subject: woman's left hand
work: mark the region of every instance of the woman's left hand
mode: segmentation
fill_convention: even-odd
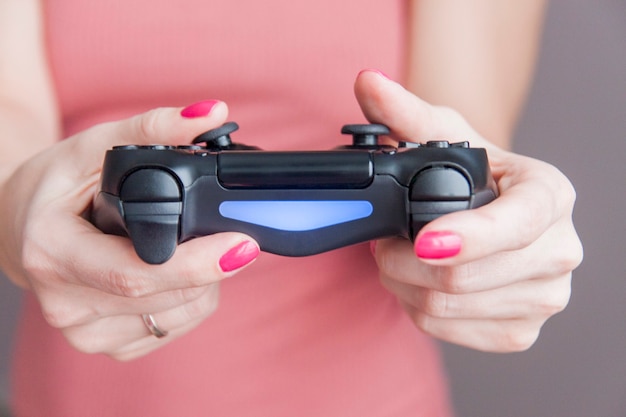
[[[380,240],[371,244],[383,285],[396,296],[415,324],[425,332],[445,341],[484,351],[505,352],[526,350],[535,342],[544,323],[552,316],[565,308],[570,298],[572,271],[582,262],[582,247],[571,220],[575,193],[570,181],[559,171],[549,164],[500,149],[481,137],[459,114],[448,108],[432,106],[421,100],[398,84],[374,71],[363,71],[356,80],[355,93],[364,114],[371,122],[386,124],[391,130],[393,139],[417,142],[432,140],[470,141],[472,147],[482,147],[487,149],[492,171],[501,195],[490,204],[477,209],[445,215],[427,224],[419,233],[414,244],[401,238]]]

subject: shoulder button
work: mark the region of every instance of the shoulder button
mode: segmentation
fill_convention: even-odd
[[[411,187],[410,198],[413,201],[430,200],[428,201],[445,200],[466,200],[470,198],[471,194],[471,189],[470,184],[465,176],[455,168],[449,167],[433,167],[420,172],[415,178]]]

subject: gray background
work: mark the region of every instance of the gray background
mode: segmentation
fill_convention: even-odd
[[[574,219],[585,249],[584,263],[574,272],[573,292],[569,307],[547,323],[536,345],[526,353],[507,355],[484,354],[446,345],[445,350],[459,417],[531,416],[536,417],[626,417],[626,207],[626,0],[554,0],[550,6],[540,64],[530,102],[518,131],[515,148],[518,152],[551,162],[563,170],[576,186],[578,197]]]
[[[574,276],[572,300],[567,310],[547,322],[540,340],[529,351],[517,354],[486,354],[448,345],[444,346],[455,403],[459,417],[547,416],[626,417],[626,255],[622,253],[626,248],[626,68],[626,0],[555,0],[550,6],[539,69],[528,107],[519,128],[515,145],[517,151],[555,164],[572,180],[579,194],[574,218],[585,249],[585,260]],[[19,306],[19,292],[4,280],[0,280],[0,400],[6,397],[8,358],[14,324]]]

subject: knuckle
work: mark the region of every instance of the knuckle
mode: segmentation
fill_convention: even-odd
[[[62,329],[72,327],[78,325],[88,319],[88,313],[83,312],[82,309],[76,306],[60,300],[51,301],[47,300],[47,296],[40,299],[41,310],[44,319],[52,328]]]
[[[540,317],[548,318],[561,312],[566,308],[569,303],[571,296],[571,274],[570,274],[558,279],[556,283],[556,287],[551,291],[549,291],[545,297],[537,303],[536,310],[539,314]]]
[[[419,293],[418,299],[416,303],[419,306],[423,313],[429,316],[441,318],[447,317],[450,313],[449,295],[435,290],[426,290]]]
[[[96,354],[103,353],[104,346],[103,343],[102,338],[87,329],[79,327],[80,328],[69,329],[63,332],[65,338],[70,345],[76,350],[82,353],[89,354]]]
[[[82,335],[74,336],[73,332],[65,337],[69,344],[76,350],[82,353],[87,354],[94,354],[101,353],[98,345],[96,341],[91,338],[82,337]]]
[[[450,267],[440,267],[436,268],[436,279],[441,290],[447,294],[462,294],[474,291],[476,286],[475,277],[480,276],[480,272],[476,263],[468,263]]]
[[[582,243],[579,238],[570,219],[564,219],[560,224],[555,227],[553,233],[553,239],[557,239],[560,244],[551,251],[551,267],[550,271],[552,275],[562,275],[569,274],[581,264],[584,256],[584,251]]]
[[[564,311],[567,306],[569,302],[569,295],[567,298],[563,297],[563,298],[559,300],[555,300],[554,302],[548,303],[542,305],[540,311],[542,311],[544,317],[548,318]]]
[[[66,311],[48,306],[42,302],[41,307],[42,314],[44,319],[51,327],[59,329],[69,327],[73,324],[73,320],[70,319]]]
[[[82,302],[64,288],[52,288],[39,285],[35,288],[43,318],[50,326],[59,329],[64,329],[77,326],[90,321],[99,315],[95,304],[87,304]]]
[[[564,200],[568,205],[569,207],[573,209],[573,207],[577,199],[577,194],[576,190],[574,186],[566,177],[563,185],[562,188],[564,190],[565,194],[565,200]]]
[[[139,134],[141,138],[149,139],[157,137],[159,130],[159,112],[156,110],[152,110],[138,116],[135,120],[137,129]]]
[[[566,208],[572,209],[577,197],[576,189],[572,183],[564,173],[560,169],[555,166],[550,164],[546,164],[549,170],[548,175],[544,176],[545,181],[549,181],[549,185],[553,193],[560,195],[559,201],[563,203]]]
[[[218,285],[211,285],[208,289],[205,295],[194,301],[186,304],[183,307],[187,322],[193,320],[200,318],[207,317],[213,313],[217,308],[219,304],[219,294]]]
[[[545,218],[546,209],[543,201],[536,199],[528,199],[523,209],[518,211],[518,215],[519,217],[514,230],[514,234],[516,242],[516,249],[521,248],[525,248],[533,243],[547,226],[540,221],[540,220]]]
[[[151,294],[152,290],[147,281],[137,277],[130,277],[126,274],[116,270],[112,270],[108,272],[103,284],[110,293],[128,298],[141,298]]]
[[[531,330],[521,331],[518,329],[510,328],[500,335],[498,344],[501,352],[524,352],[531,348],[537,340],[539,336],[539,330]]]
[[[576,236],[571,242],[563,257],[560,262],[560,271],[564,273],[570,272],[576,269],[582,262],[584,255],[584,251],[581,240]]]
[[[432,326],[431,325],[432,321],[432,317],[422,312],[417,311],[413,311],[410,315],[411,320],[417,328],[426,334],[433,336]]]
[[[435,317],[427,314],[421,310],[405,304],[402,305],[406,313],[415,327],[424,333],[430,336],[442,339],[445,339],[445,335],[440,334],[442,329],[436,324],[442,320]]]

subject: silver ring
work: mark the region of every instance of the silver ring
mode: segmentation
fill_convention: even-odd
[[[168,335],[168,331],[163,330],[159,328],[151,314],[142,314],[142,318],[146,326],[152,335],[153,335],[158,338],[162,338]]]

